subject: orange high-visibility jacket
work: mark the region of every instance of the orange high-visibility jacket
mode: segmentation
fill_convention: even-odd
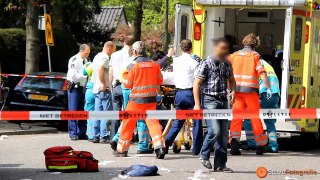
[[[229,57],[231,63],[233,68],[234,77],[236,82],[236,91],[239,92],[248,93],[255,92],[259,92],[259,77],[261,73],[266,72],[266,71],[263,66],[260,62],[260,55],[256,52],[250,49],[246,48],[244,49],[236,52]]]
[[[145,57],[137,57],[127,68],[126,72],[124,74],[123,86],[126,88],[131,89],[130,100],[138,104],[157,103],[157,90],[158,86],[162,84],[163,78],[161,72],[160,67],[157,63],[150,59]]]

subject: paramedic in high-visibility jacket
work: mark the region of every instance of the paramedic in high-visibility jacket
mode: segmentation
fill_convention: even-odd
[[[265,68],[260,62],[260,55],[254,50],[260,45],[260,41],[259,37],[253,34],[250,34],[243,38],[243,42],[244,48],[230,55],[230,61],[232,65],[235,79],[236,83],[236,95],[235,102],[233,105],[233,110],[254,110],[259,111],[260,107],[259,98],[259,75],[265,84],[267,91],[267,96],[271,98],[271,93],[270,86],[266,72]],[[252,128],[253,128],[254,137],[257,146],[256,155],[263,155],[267,150],[266,146],[268,142],[268,137],[264,133],[262,123],[260,119],[251,119]],[[239,143],[241,135],[242,125],[243,119],[233,119],[231,123],[230,130],[231,149],[230,154],[235,155],[240,155],[241,153],[239,149]]]
[[[131,89],[131,93],[129,98],[129,102],[126,108],[126,111],[137,111],[156,110],[157,100],[157,94],[160,93],[160,86],[163,82],[163,78],[160,70],[160,66],[152,60],[146,57],[146,46],[142,41],[138,41],[133,44],[133,54],[135,58],[134,62],[128,65],[126,72],[124,75],[123,86],[126,88]],[[123,119],[121,132],[120,133],[120,138],[118,142],[117,149],[114,153],[115,156],[120,157],[126,157],[128,152],[132,137],[132,135],[139,117],[137,115],[137,118]],[[165,149],[164,142],[162,136],[162,127],[159,120],[152,119],[145,119],[146,123],[148,127],[153,143],[157,159],[163,159],[165,155]]]
[[[260,95],[260,103],[262,108],[269,109],[277,109],[279,106],[280,93],[279,82],[278,78],[272,66],[262,59],[261,62],[266,70],[270,85],[271,92],[272,94],[270,98],[267,93],[267,89],[265,83],[260,79],[259,81],[260,87],[259,91]],[[268,147],[268,151],[274,153],[278,152],[278,147],[276,129],[275,125],[276,121],[276,119],[265,119],[264,122],[266,126],[269,139]],[[248,146],[247,149],[255,149],[256,145],[254,141],[254,135],[252,131],[252,127],[250,121],[246,119],[243,123],[244,128],[246,133],[247,141]]]

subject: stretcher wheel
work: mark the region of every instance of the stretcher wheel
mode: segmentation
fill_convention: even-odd
[[[191,149],[191,145],[189,141],[186,141],[184,144],[185,150],[190,150]]]
[[[173,152],[176,153],[180,153],[181,149],[181,147],[177,147],[179,146],[175,143],[173,145]]]

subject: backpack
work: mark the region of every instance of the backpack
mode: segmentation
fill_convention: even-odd
[[[77,151],[73,150],[73,148],[69,146],[57,146],[46,149],[44,152],[46,168],[50,171],[67,172],[95,172],[99,171],[98,168],[98,160],[94,159],[92,153],[85,151]]]

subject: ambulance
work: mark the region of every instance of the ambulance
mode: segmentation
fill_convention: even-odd
[[[320,45],[319,41],[320,37],[320,0],[215,0],[193,0],[193,7],[180,4],[176,4],[175,35],[174,41],[179,55],[179,42],[184,39],[191,39],[193,42],[193,53],[203,58],[208,57],[212,52],[212,44],[211,39],[221,37],[226,37],[230,42],[234,51],[242,48],[242,40],[247,34],[252,33],[259,35],[261,40],[260,48],[257,50],[263,58],[273,66],[281,84],[281,94],[280,109],[297,108],[320,108]],[[301,119],[297,120],[279,119],[277,123],[278,132],[292,134],[298,133],[310,137],[315,137],[319,138],[319,120],[315,119]]]

